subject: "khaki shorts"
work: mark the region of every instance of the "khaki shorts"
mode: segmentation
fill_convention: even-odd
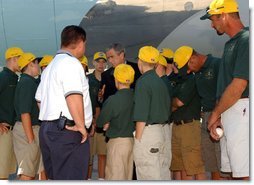
[[[220,141],[216,141],[211,138],[209,130],[207,128],[207,123],[210,112],[204,112],[203,116],[202,117],[201,136],[202,154],[203,160],[205,164],[205,168],[207,172],[219,172],[220,170],[221,158]]]
[[[105,179],[108,180],[132,180],[133,170],[133,138],[113,138],[115,139],[110,139],[108,143],[107,144],[107,159],[105,171]]]
[[[169,129],[168,125],[163,125],[158,124],[152,125],[145,126],[142,136],[140,140],[134,139],[133,155],[136,168],[137,180],[170,180],[169,162],[170,160],[169,146],[166,146],[168,142],[169,137],[164,135],[169,133],[169,130],[165,131],[167,129]]]
[[[8,180],[9,174],[12,174],[16,172],[17,165],[16,163],[16,159],[13,147],[13,135],[12,131],[9,130],[7,133],[1,134],[0,135],[0,178],[6,179],[7,178]]]
[[[201,153],[201,127],[200,122],[196,120],[191,123],[184,124],[180,125],[173,125],[172,134],[172,155],[171,170],[174,171],[180,171],[185,170],[188,176],[189,175],[194,175],[198,174],[205,173],[205,169],[204,164]]]
[[[107,150],[106,148],[106,144],[105,137],[103,133],[99,133],[95,132],[94,136],[93,149],[93,155],[106,155]]]
[[[17,159],[18,165],[18,170],[17,175],[25,175],[31,177],[35,177],[39,170],[39,167],[41,155],[39,144],[38,134],[40,126],[32,126],[32,127],[34,134],[34,141],[30,144],[29,144],[26,136],[21,122],[16,122],[13,131],[13,137],[14,151]],[[40,168],[41,172],[43,169],[41,166]]]
[[[90,150],[89,159],[89,166],[93,165],[93,161],[94,155],[93,153],[94,149],[93,150],[94,144],[94,137],[89,137]]]

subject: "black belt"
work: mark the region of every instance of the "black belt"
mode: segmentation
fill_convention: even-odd
[[[76,125],[74,124],[76,123],[72,120],[67,119],[65,123],[65,125],[72,126]],[[55,123],[60,120],[58,119],[54,120],[44,120],[41,122],[51,123]]]
[[[174,121],[172,122],[176,125],[179,125],[191,123],[196,120],[194,119],[190,119],[188,120],[184,120]]]
[[[66,125],[71,126],[75,126],[75,122],[72,120],[68,120],[67,118]]]
[[[242,99],[249,98],[249,96],[243,96],[239,99]]]
[[[96,127],[95,130],[96,133],[104,133],[106,132],[102,129],[104,128]]]
[[[154,125],[159,125],[157,124],[162,125],[168,124],[166,123],[168,122],[165,122],[161,123],[150,123],[149,125],[147,122],[145,126]]]

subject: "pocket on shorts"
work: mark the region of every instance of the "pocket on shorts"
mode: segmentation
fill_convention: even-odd
[[[39,152],[39,147],[36,143],[34,139],[33,142],[27,145],[27,151],[29,155],[29,157],[32,161],[36,161],[38,157],[38,155],[40,151]]]
[[[79,132],[67,131],[47,131],[47,135],[49,140],[52,142],[56,142],[60,144],[76,144],[81,142],[81,134]]]
[[[136,166],[154,166],[155,163],[159,163],[160,153],[160,148],[157,146],[143,146],[143,144],[137,140],[137,141],[135,140],[136,148],[135,146],[133,151],[134,155],[134,159]]]

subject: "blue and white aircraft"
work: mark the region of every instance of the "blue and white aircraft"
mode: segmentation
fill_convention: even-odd
[[[206,8],[212,0],[0,0],[0,67],[5,64],[4,56],[5,50],[9,47],[16,46],[20,47],[25,51],[34,53],[38,57],[47,54],[54,55],[60,46],[60,33],[65,26],[72,24],[81,26],[87,31],[87,46],[86,55],[90,60],[94,52],[99,51],[103,51],[110,43],[119,42],[125,45],[127,52],[127,59],[134,62],[139,48],[145,45],[152,45],[159,48],[168,47],[174,50],[182,45],[189,45],[193,47],[198,51],[206,54],[210,53],[216,56],[221,57],[224,44],[228,37],[224,36],[219,37],[210,25],[210,21],[202,21],[198,18],[204,14]],[[249,4],[248,0],[239,0],[240,15],[245,25],[249,26]]]

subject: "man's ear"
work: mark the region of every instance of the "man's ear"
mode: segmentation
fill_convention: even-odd
[[[121,59],[124,59],[125,58],[125,54],[126,53],[122,52],[120,54]]]

